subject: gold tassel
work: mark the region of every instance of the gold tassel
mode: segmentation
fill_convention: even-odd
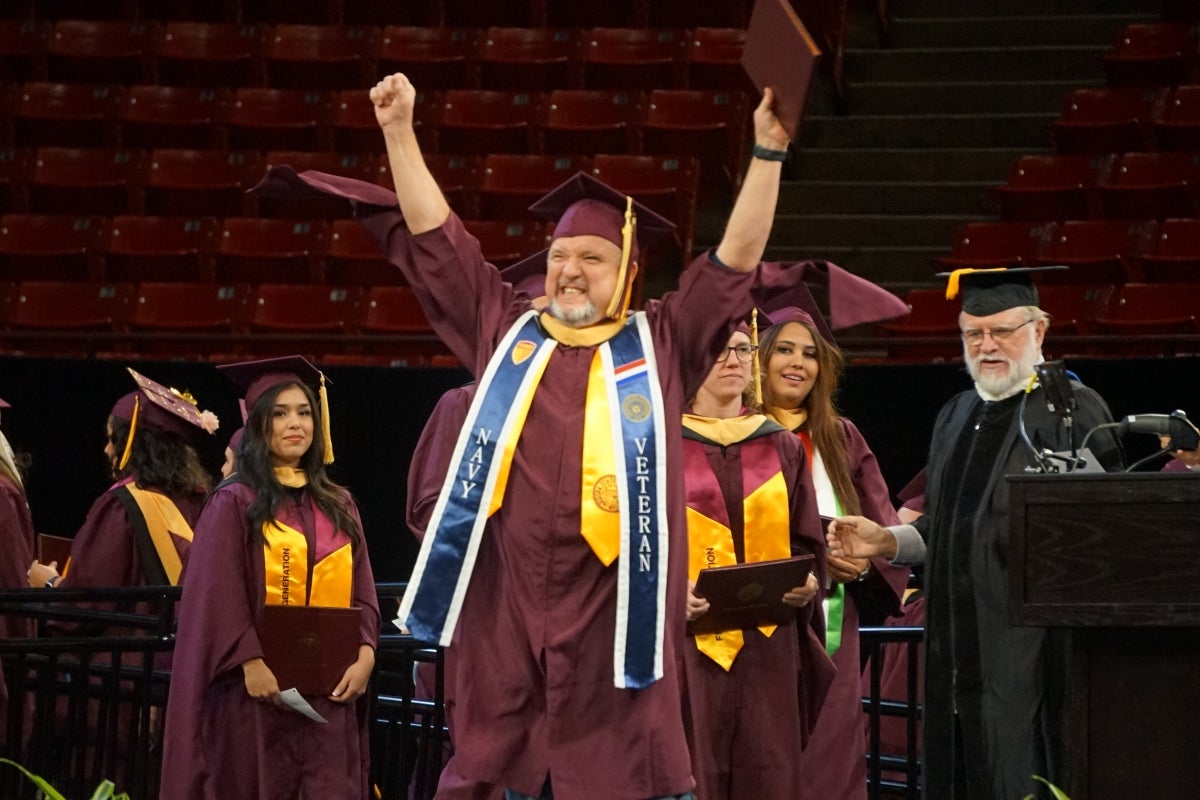
[[[329,404],[324,374],[321,372],[320,377],[319,398],[321,406],[322,424],[322,432],[324,440],[324,452],[323,463],[327,465],[334,463],[334,454],[331,436],[330,413]]]
[[[607,318],[618,320],[623,320],[631,302],[632,287],[630,285],[628,268],[631,255],[631,250],[636,224],[632,197],[626,196],[627,206],[624,217],[624,224],[622,228],[622,248],[621,261],[617,277],[616,288],[605,313]]]
[[[945,296],[947,300],[952,299],[958,295],[961,276],[966,274],[978,272],[982,273],[987,272],[1003,272],[1008,270],[1002,267],[1000,268],[977,269],[971,268],[963,268],[954,270],[949,274]]]
[[[128,463],[130,458],[139,414],[140,404],[140,396],[135,396],[133,413],[131,415],[130,425],[125,448],[118,464],[118,472],[123,471]]]
[[[754,402],[760,409],[762,405],[762,369],[758,351],[759,340],[757,318],[759,309],[753,308],[751,315],[750,335],[751,344],[754,349],[752,365],[752,381]]]

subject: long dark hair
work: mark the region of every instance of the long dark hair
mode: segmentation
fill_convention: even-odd
[[[801,429],[809,434],[814,447],[820,454],[827,474],[842,506],[843,513],[849,515],[861,515],[861,502],[850,473],[840,416],[833,400],[845,366],[844,356],[837,347],[825,339],[814,327],[803,322],[794,321],[809,331],[815,344],[818,368],[817,378],[804,402],[807,418]],[[777,407],[778,403],[772,395],[767,375],[771,358],[775,351],[780,332],[789,322],[770,327],[760,339],[758,353],[764,376],[762,391],[764,407]]]
[[[300,466],[307,474],[306,490],[313,498],[318,507],[335,525],[336,529],[344,531],[351,540],[353,547],[357,547],[362,535],[359,525],[348,509],[350,491],[329,479],[323,459],[325,445],[321,422],[321,409],[314,392],[306,385],[298,383],[283,383],[269,389],[261,395],[250,410],[245,425],[245,432],[237,454],[237,477],[253,489],[257,496],[247,509],[247,518],[252,532],[261,535],[263,525],[276,519],[280,507],[287,496],[287,489],[276,480],[269,444],[272,430],[273,413],[279,393],[295,385],[303,391],[312,409],[313,417],[313,437],[311,445],[300,461]]]
[[[140,425],[136,429],[129,459],[123,469],[118,469],[114,463],[114,474],[119,479],[132,476],[140,488],[152,489],[169,494],[183,494],[195,492],[209,492],[212,488],[212,479],[201,463],[195,449],[180,437]],[[131,423],[117,417],[109,417],[111,432],[109,439],[116,454],[124,453]]]

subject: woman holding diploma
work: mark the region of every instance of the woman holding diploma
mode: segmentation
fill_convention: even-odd
[[[812,602],[825,575],[824,553],[809,468],[796,438],[778,424],[747,407],[743,398],[751,379],[755,347],[744,327],[735,331],[683,418],[684,453],[689,545],[688,622],[700,620],[710,610],[708,601],[694,593],[695,581],[703,568],[780,559],[807,554],[816,556],[806,583],[783,594],[782,602],[795,608],[795,623],[695,634],[681,647],[683,706],[697,796],[706,800],[795,797],[800,781],[800,752],[833,672],[820,638],[824,629],[820,606]]]
[[[375,587],[357,507],[349,492],[329,479],[325,466],[332,461],[323,375],[303,358],[291,357],[219,367],[244,391],[248,416],[235,474],[215,489],[199,519],[187,569],[165,734],[161,797],[165,800],[213,800],[224,798],[367,797],[369,756],[366,705],[358,701],[366,689],[373,667],[379,624]],[[283,704],[275,671],[287,666],[265,659],[257,628],[265,605],[358,608],[357,652],[347,652],[344,672],[332,678],[326,694],[303,698],[327,723],[310,720]]]

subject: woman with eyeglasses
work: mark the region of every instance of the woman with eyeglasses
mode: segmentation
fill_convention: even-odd
[[[844,364],[840,350],[823,335],[811,313],[792,307],[770,313],[771,327],[765,332],[757,354],[764,371],[763,394],[764,413],[795,434],[807,455],[814,477],[817,503],[821,516],[862,515],[888,526],[898,519],[874,455],[856,426],[838,413],[833,401]],[[804,795],[832,800],[861,800],[867,796],[865,750],[861,708],[859,622],[864,611],[879,620],[898,612],[899,601],[907,583],[908,569],[891,565],[886,560],[827,557],[829,579],[825,604],[826,648],[838,670],[804,754]]]
[[[804,585],[793,587],[782,596],[783,603],[796,609],[794,623],[695,633],[680,650],[684,716],[698,798],[709,800],[794,797],[801,778],[799,755],[833,671],[820,639],[824,628],[820,605],[813,602],[825,577],[823,539],[814,499],[812,476],[795,436],[749,406],[744,396],[750,385],[755,348],[746,330],[735,331],[683,417],[684,454],[689,546],[688,622],[698,622],[710,611],[709,603],[694,590],[701,569],[811,554],[816,558]]]

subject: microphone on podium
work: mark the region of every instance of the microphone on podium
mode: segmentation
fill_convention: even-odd
[[[1138,433],[1169,437],[1170,441],[1164,449],[1169,450],[1194,450],[1200,447],[1200,433],[1190,421],[1184,411],[1176,410],[1169,414],[1152,414],[1130,415],[1121,420],[1118,427],[1119,434]]]

